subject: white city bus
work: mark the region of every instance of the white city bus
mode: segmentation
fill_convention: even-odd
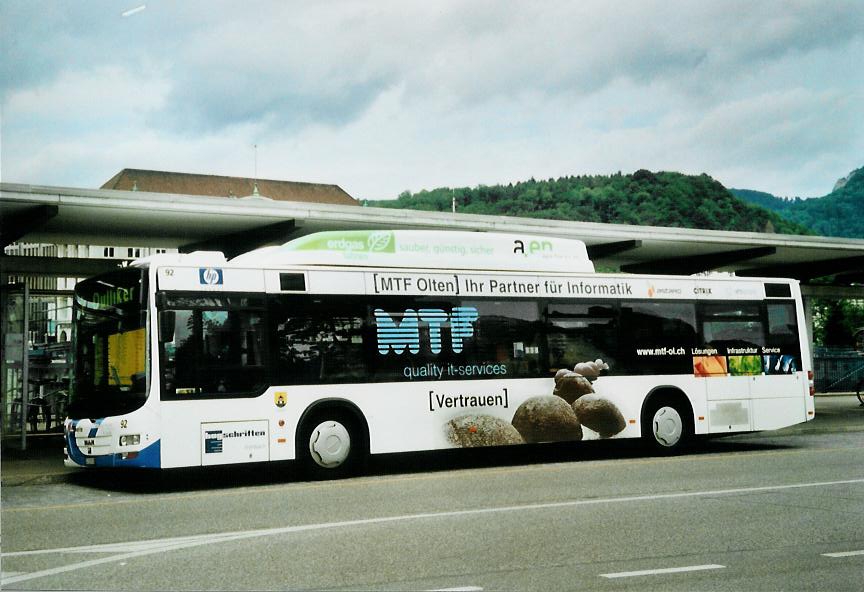
[[[798,283],[793,280],[596,274],[582,241],[505,234],[415,231],[348,231],[318,233],[226,260],[221,253],[163,254],[136,261],[130,267],[78,283],[74,300],[74,375],[65,432],[66,462],[70,466],[168,468],[295,459],[315,475],[340,476],[357,468],[368,454],[612,438],[640,438],[657,450],[676,451],[694,436],[775,429],[814,418],[810,356]]]

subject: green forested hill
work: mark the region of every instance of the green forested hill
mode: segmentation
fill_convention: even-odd
[[[787,199],[776,196],[770,193],[760,191],[745,189],[730,188],[729,191],[738,198],[772,211],[778,212],[783,212],[794,206],[796,201],[802,201],[802,198],[797,198]]]
[[[788,220],[806,227],[817,235],[856,238],[864,238],[864,168],[856,170],[838,184],[833,191],[824,197],[805,199],[798,198],[790,199],[779,198],[768,193],[741,189],[729,189],[732,193],[741,199],[771,210]]]
[[[680,173],[639,170],[632,174],[574,176],[542,181],[531,180],[514,184],[451,189],[441,188],[413,193],[405,191],[395,200],[369,201],[369,206],[438,211],[451,211],[451,198],[456,197],[457,211],[467,213],[516,216],[579,221],[694,228],[702,229],[807,234],[805,228],[761,207],[743,201],[735,197],[721,184],[707,175],[685,175]]]

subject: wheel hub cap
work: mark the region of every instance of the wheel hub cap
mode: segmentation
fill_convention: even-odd
[[[653,421],[653,430],[655,438],[660,445],[670,447],[678,443],[681,438],[683,431],[683,422],[681,417],[675,409],[670,407],[662,407],[655,413]]]
[[[327,421],[317,425],[310,436],[309,449],[312,457],[318,465],[327,468],[334,468],[340,465],[348,458],[350,451],[350,436],[346,428],[340,423],[336,421]]]

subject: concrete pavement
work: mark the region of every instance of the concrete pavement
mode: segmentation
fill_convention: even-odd
[[[80,469],[67,468],[63,464],[63,440],[61,434],[47,434],[28,437],[28,450],[21,451],[17,440],[2,440],[2,463],[0,463],[0,485],[4,487],[61,482]],[[816,431],[864,431],[864,410],[855,395],[816,395],[816,419],[810,423],[793,426],[780,431],[785,434]]]
[[[63,439],[61,434],[28,435],[27,451],[20,450],[20,441],[18,437],[11,439],[4,438],[2,442],[2,461],[0,461],[0,484],[5,487],[29,484],[58,482],[63,480],[71,473],[76,471],[63,465]]]

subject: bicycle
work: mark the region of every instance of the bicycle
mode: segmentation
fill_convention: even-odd
[[[864,354],[864,327],[863,327],[856,330],[853,336],[856,351],[860,354]],[[856,396],[861,406],[864,406],[864,378],[860,378],[856,386]]]

